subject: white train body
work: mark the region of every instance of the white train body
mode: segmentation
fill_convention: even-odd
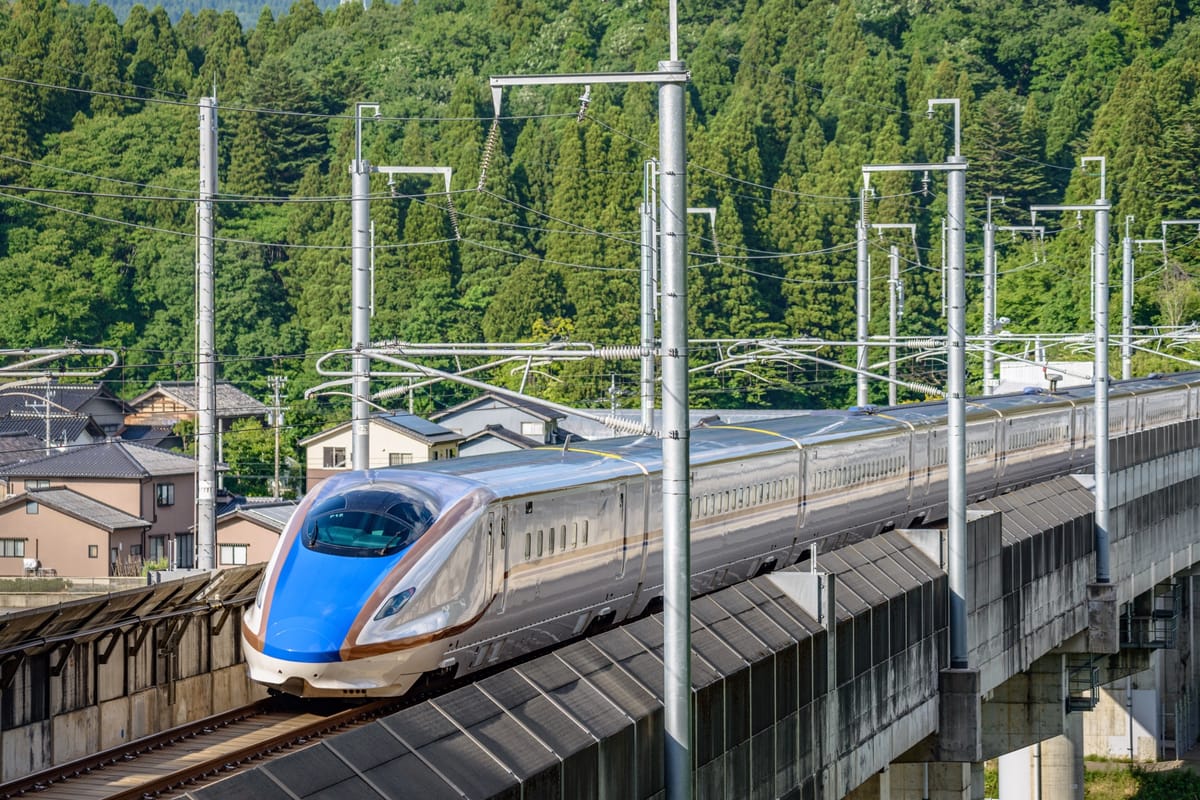
[[[374,696],[403,694],[423,677],[468,674],[655,608],[662,595],[661,447],[653,438],[622,439],[349,473],[328,479],[310,492],[291,519],[265,572],[257,602],[244,614],[242,634],[251,677],[269,688],[303,696]],[[716,425],[691,431],[691,557],[693,593],[709,592],[859,538],[944,517],[947,493],[945,403],[928,403],[864,412],[815,412],[739,426]],[[968,490],[971,501],[1091,466],[1094,426],[1091,388],[1056,393],[1000,396],[970,401],[967,416]],[[1200,418],[1200,372],[1115,384],[1110,399],[1110,435],[1114,437]]]

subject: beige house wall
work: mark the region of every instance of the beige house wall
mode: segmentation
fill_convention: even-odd
[[[186,533],[193,524],[194,490],[195,484],[192,472],[177,475],[152,477],[143,481],[135,479],[50,479],[50,485],[70,489],[151,523],[147,535]],[[174,505],[158,506],[156,502],[156,486],[161,483],[174,484]],[[14,482],[13,493],[25,491],[25,481],[19,480]]]
[[[221,545],[248,545],[246,564],[266,563],[273,553],[280,536],[280,534],[253,521],[235,516],[219,522],[216,529],[217,549],[217,568],[222,569],[241,565],[233,563],[220,563],[224,554],[221,549]]]
[[[367,467],[372,469],[389,466],[393,454],[406,455],[411,459],[410,463],[421,463],[455,457],[457,450],[457,443],[430,445],[372,421],[369,432],[370,450]],[[315,439],[306,446],[306,488],[310,489],[322,479],[336,473],[349,470],[353,460],[353,438],[351,428],[348,426],[319,439]],[[344,448],[346,457],[344,470],[324,467],[324,452],[327,447]]]
[[[35,514],[28,513],[26,504],[17,503],[0,511],[0,539],[25,539],[25,558],[39,559],[43,570],[54,569],[59,577],[107,577],[110,572],[110,537],[108,532],[85,523],[61,512],[39,503]],[[19,557],[0,557],[0,576],[22,576],[24,572],[24,559]],[[123,536],[135,541],[141,537],[138,532],[121,532]],[[95,547],[95,557],[89,557],[89,547]]]

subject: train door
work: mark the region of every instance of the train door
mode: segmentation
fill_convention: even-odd
[[[489,512],[488,523],[488,534],[489,578],[491,585],[496,587],[495,594],[498,613],[505,613],[508,596],[508,584],[510,568],[509,543],[509,506],[501,505],[497,512]]]
[[[484,590],[484,596],[490,600],[494,598],[494,588],[496,584],[495,574],[497,566],[496,540],[498,539],[498,527],[494,512],[489,511],[487,519],[484,539],[485,555],[485,567],[484,572],[486,576]]]
[[[615,523],[621,544],[621,552],[618,564],[617,578],[625,578],[627,565],[634,557],[634,551],[641,552],[630,540],[627,519],[627,483],[620,483],[617,487],[617,503]]]
[[[996,471],[998,483],[1003,484],[1003,480],[1006,472],[1008,459],[1008,431],[1012,423],[1012,418],[1001,418],[998,423],[996,437],[997,459]]]
[[[797,528],[799,529],[804,527],[807,512],[808,502],[808,483],[806,479],[806,465],[807,455],[805,450],[801,449],[798,452],[797,468],[798,496]]]

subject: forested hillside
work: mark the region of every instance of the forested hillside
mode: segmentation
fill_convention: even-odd
[[[234,12],[186,14],[174,25],[165,11],[134,7],[123,25],[107,6],[14,0],[0,15],[0,347],[50,346],[69,341],[120,349],[124,363],[113,385],[128,397],[155,380],[192,377],[198,98],[217,89],[220,123],[216,316],[221,376],[264,398],[267,375],[287,374],[293,423],[301,434],[346,410],[297,399],[316,382],[315,355],[349,344],[351,238],[348,166],[354,154],[354,103],[379,102],[383,118],[362,121],[364,156],[377,165],[450,165],[460,240],[439,178],[373,179],[376,262],[374,338],[416,341],[545,341],[554,336],[613,345],[637,341],[638,216],[645,160],[657,155],[656,98],[651,86],[595,85],[581,119],[578,87],[509,89],[482,191],[481,160],[493,113],[487,77],[494,74],[651,70],[667,55],[667,4],[582,0],[430,0],[322,10],[305,0],[244,30]],[[689,205],[717,208],[715,238],[705,215],[690,217],[692,337],[853,337],[854,229],[862,164],[942,161],[953,143],[948,113],[925,118],[928,98],[960,98],[969,210],[968,259],[971,327],[978,332],[982,219],[989,194],[998,225],[1028,224],[1027,204],[1095,200],[1099,181],[1078,168],[1081,155],[1107,156],[1108,196],[1114,200],[1112,273],[1118,277],[1125,218],[1134,237],[1158,237],[1160,219],[1198,217],[1200,25],[1185,1],[933,0],[714,0],[681,4],[680,53],[690,69],[688,132]],[[1021,236],[999,240],[999,307],[1014,331],[1088,331],[1090,219],[1048,218],[1044,248]],[[905,232],[872,239],[874,334],[886,331],[888,246],[902,245],[906,335],[942,332],[939,272],[945,177],[895,173],[873,179],[872,222],[917,222],[916,250]],[[845,405],[852,378],[828,369],[766,364],[726,373],[697,372],[693,396],[700,405]],[[1178,324],[1198,316],[1196,231],[1173,229],[1167,257],[1141,255],[1136,322]],[[612,381],[636,403],[637,365],[592,362],[540,367],[530,391],[578,404],[608,404]],[[453,402],[463,391],[443,384],[420,392],[418,411]],[[909,376],[940,384],[939,361],[906,365]],[[715,348],[697,347],[696,365],[717,359]],[[850,360],[831,347],[821,357]]]
[[[213,9],[219,13],[228,10],[233,11],[245,26],[253,26],[266,10],[273,17],[285,13],[290,7],[291,3],[287,0],[166,0],[160,4],[172,22],[178,22],[186,15],[196,15],[207,9]],[[104,4],[113,10],[119,21],[124,22],[138,4],[131,0],[113,0]],[[339,0],[321,0],[316,4],[321,8],[327,10],[338,5]]]

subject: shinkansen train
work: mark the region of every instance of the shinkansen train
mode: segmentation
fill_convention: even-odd
[[[328,478],[305,497],[281,536],[253,606],[244,614],[242,632],[251,678],[273,690],[303,696],[345,697],[401,695],[420,683],[462,676],[657,608],[662,597],[661,446],[654,437],[627,438],[354,472]],[[947,431],[944,401],[865,411],[819,411],[742,425],[711,424],[691,431],[691,589],[696,594],[713,591],[862,537],[942,519],[947,505]],[[1091,386],[1048,393],[1002,395],[968,401],[966,418],[968,500],[981,499],[1060,474],[1090,470],[1095,429]],[[1109,433],[1113,438],[1200,417],[1200,371],[1114,383],[1110,392]]]

